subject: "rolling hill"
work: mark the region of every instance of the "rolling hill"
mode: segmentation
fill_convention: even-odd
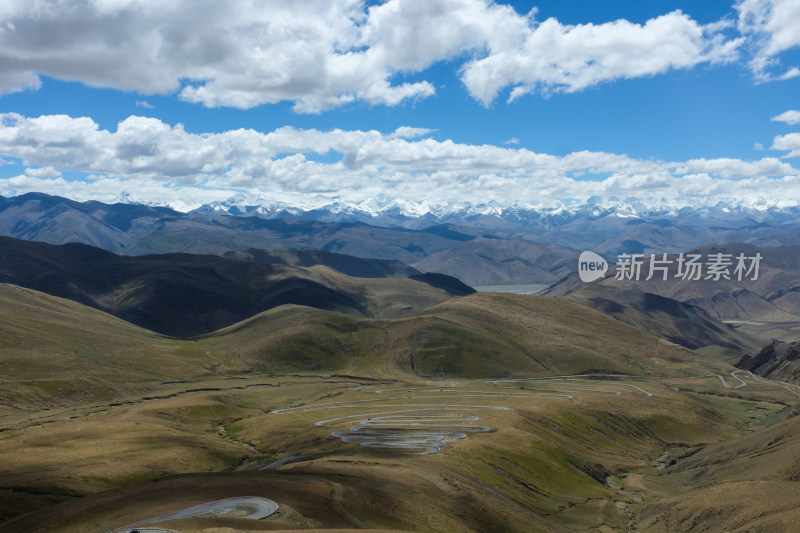
[[[0,394],[12,401],[0,410],[0,453],[3,457],[0,508],[4,531],[25,533],[52,531],[101,533],[145,518],[244,492],[274,498],[282,507],[276,518],[256,523],[230,517],[199,517],[162,525],[169,530],[190,531],[224,527],[232,531],[316,528],[433,531],[585,531],[587,527],[624,529],[631,519],[615,502],[627,499],[609,480],[616,473],[650,471],[653,461],[674,445],[700,447],[735,436],[756,407],[770,414],[791,400],[791,391],[748,379],[749,388],[740,391],[720,378],[733,368],[569,299],[477,292],[421,307],[410,315],[373,317],[289,304],[272,308],[222,329],[186,341],[156,334],[84,305],[17,286],[0,283],[0,335],[6,342],[0,352]],[[321,422],[343,418],[343,429],[386,413],[395,425],[414,422],[408,413],[417,408],[424,420],[473,428],[487,423],[491,430],[448,444],[436,455],[420,456],[375,450],[341,442]],[[305,267],[311,275],[351,284],[387,310],[395,299],[378,284],[407,282],[429,294],[429,284],[398,278],[352,278],[320,265]],[[657,515],[663,497],[656,487],[641,520]],[[276,469],[259,470],[270,463],[294,455],[302,457]],[[90,256],[98,251],[79,247]]]
[[[800,384],[800,348],[800,342],[795,341],[786,343],[780,342],[770,343],[758,352],[743,356],[735,365],[739,368],[770,379]]]
[[[658,532],[689,531],[792,531],[798,512],[797,486],[800,450],[800,420],[796,407],[787,407],[774,415],[772,424],[758,431],[751,432],[734,439],[700,448],[684,448],[673,457],[661,476],[636,475],[625,481],[627,487],[659,500],[657,504],[644,507],[636,525],[643,530]]]
[[[122,398],[145,391],[166,381],[198,379],[209,374],[214,366],[190,345],[148,331],[105,313],[75,302],[13,285],[0,284],[0,366],[3,378],[0,386],[4,412],[33,412],[37,409]]]
[[[557,245],[538,242],[530,242],[517,239],[491,239],[480,237],[462,243],[454,247],[428,256],[414,263],[414,267],[424,271],[438,272],[447,274],[452,273],[466,283],[474,286],[487,285],[505,285],[537,283],[546,284],[554,283],[570,272],[573,268],[575,253],[571,250]]]
[[[755,337],[741,332],[729,325],[711,317],[703,309],[652,293],[633,291],[597,284],[585,284],[579,289],[569,294],[566,298],[600,311],[609,316],[689,349],[716,348],[715,355],[733,364],[742,354],[748,354],[761,348],[762,342]]]
[[[446,224],[436,224],[416,231],[400,227],[380,227],[361,222],[324,222],[308,219],[268,219],[250,216],[235,216],[213,212],[181,213],[168,209],[126,204],[83,203],[39,193],[31,193],[17,197],[0,199],[0,234],[20,239],[59,244],[77,242],[128,255],[140,255],[174,253],[213,254],[229,251],[243,252],[249,249],[291,249],[330,252],[371,259],[397,260],[410,265],[443,252],[428,262],[420,269],[458,276],[459,272],[449,272],[453,259],[474,252],[469,248],[444,253],[474,239],[482,240],[473,258],[493,264],[488,272],[473,268],[462,273],[486,285],[519,278],[526,283],[546,283],[553,280],[560,265],[572,252],[562,247],[510,242],[483,231]],[[521,264],[508,263],[509,249],[525,248]]]
[[[722,364],[582,305],[562,299],[493,293],[476,293],[431,305],[428,285],[410,280],[394,279],[420,291],[408,294],[429,305],[420,311],[400,313],[398,317],[371,318],[299,305],[281,305],[193,340],[182,340],[157,334],[80,303],[14,285],[0,284],[0,333],[4,341],[1,365],[5,375],[14,378],[3,383],[3,395],[18,405],[62,404],[125,397],[164,382],[256,373],[281,374],[303,372],[357,375],[373,378],[481,378],[549,376],[592,373],[613,374],[683,375],[710,371]],[[370,285],[378,280],[350,279],[387,311],[393,307],[394,296]],[[321,275],[344,277],[325,269]]]
[[[166,335],[188,337],[214,331],[270,308],[289,303],[345,312],[360,316],[374,316],[406,314],[474,290],[456,280],[446,284],[415,274],[415,278],[374,278],[363,282],[322,265],[303,267],[290,265],[288,259],[314,263],[314,254],[279,254],[275,256],[256,252],[226,257],[209,255],[171,254],[143,256],[119,256],[103,250],[80,244],[52,245],[0,237],[0,282],[15,284],[73,300],[107,312],[132,323]],[[349,263],[351,272],[402,274],[410,271],[394,263],[354,260]],[[347,257],[316,254],[334,264],[348,263]]]
[[[182,508],[245,494],[272,498],[279,503],[279,513],[260,522],[233,516],[184,518],[155,526],[180,531],[356,530],[388,531],[606,531],[785,530],[800,518],[796,495],[798,388],[766,378],[794,379],[797,345],[780,343],[766,349],[718,317],[796,318],[800,258],[799,248],[765,249],[746,244],[701,248],[698,253],[762,253],[761,277],[749,284],[664,282],[658,295],[649,284],[609,280],[583,285],[570,278],[555,287],[564,297],[477,293],[443,271],[458,270],[467,280],[523,283],[531,278],[552,279],[574,268],[574,252],[528,235],[501,239],[479,230],[444,224],[416,231],[341,221],[273,220],[206,213],[187,215],[160,208],[80,204],[32,195],[0,201],[0,229],[31,239],[0,238],[0,398],[0,530],[12,532],[102,533]],[[610,249],[626,227],[624,246],[692,239],[691,232],[661,224],[637,225],[619,216],[610,227],[565,215],[561,230],[582,228],[606,237]],[[393,441],[384,433],[402,426],[432,454],[418,456],[407,440]],[[112,251],[76,243],[57,245],[32,241],[39,239],[89,240]],[[481,214],[481,224],[512,227]],[[366,254],[375,249],[381,260],[338,253]]]
[[[242,251],[234,251],[222,252],[217,255],[225,258],[260,263],[293,267],[310,267],[320,265],[329,267],[348,276],[362,278],[402,278],[421,274],[422,272],[399,261],[362,258],[343,254],[313,250],[301,250],[279,249],[270,250],[249,249]]]
[[[588,308],[566,300],[497,293],[477,293],[439,304],[413,316],[391,320],[369,319],[293,306],[287,306],[267,311],[245,321],[197,339],[197,346],[212,353],[229,353],[254,372],[321,371],[364,375],[376,378],[400,374],[411,377],[491,378],[498,377],[547,376],[588,373],[631,374],[682,374],[710,369],[718,363]]]
[[[800,314],[800,246],[785,246],[769,248],[757,247],[749,244],[736,243],[723,245],[708,245],[690,250],[687,254],[698,254],[702,259],[714,254],[729,254],[734,258],[741,254],[750,257],[761,256],[758,278],[752,280],[752,274],[739,281],[731,274],[728,279],[706,279],[705,271],[698,280],[675,277],[677,255],[667,256],[674,263],[666,281],[657,273],[649,282],[645,279],[648,275],[650,262],[648,255],[642,265],[640,279],[616,279],[617,270],[613,265],[602,280],[593,283],[600,285],[656,294],[701,308],[714,318],[733,321],[780,322],[797,321]],[[555,296],[564,296],[580,289],[583,284],[576,271],[548,289],[547,294]]]

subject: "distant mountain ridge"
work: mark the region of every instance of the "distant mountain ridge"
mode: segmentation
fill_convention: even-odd
[[[581,250],[593,250],[611,258],[623,253],[678,253],[702,246],[738,242],[763,247],[800,245],[800,207],[710,200],[685,207],[661,200],[595,199],[583,204],[542,207],[523,205],[504,207],[492,204],[478,206],[455,202],[447,206],[413,205],[381,197],[358,205],[336,203],[321,207],[295,206],[243,195],[184,213],[165,207],[126,203],[77,202],[40,193],[32,193],[0,200],[0,235],[52,243],[80,242],[127,255],[182,252],[203,254],[253,249],[291,249],[335,252],[359,257],[398,260],[417,269],[456,276],[469,285],[552,284],[571,272]],[[120,200],[134,201],[123,195]]]
[[[712,318],[701,308],[649,292],[641,292],[603,285],[590,283],[584,285],[578,290],[567,295],[566,298],[599,311],[606,315],[690,349],[696,349],[712,346],[718,347],[722,353],[716,354],[720,359],[725,355],[733,358],[732,363],[743,353],[751,353],[762,348],[762,343],[754,337],[736,331],[733,327]]]
[[[759,247],[743,243],[731,243],[724,245],[707,245],[685,251],[704,260],[714,254],[725,254],[732,259],[743,253],[746,257],[761,256],[757,280],[754,273],[739,280],[732,274],[733,264],[727,278],[707,279],[707,272],[698,280],[676,277],[671,270],[666,280],[662,279],[660,273],[647,281],[650,257],[644,257],[640,277],[629,279],[624,275],[618,275],[618,266],[612,266],[603,278],[591,284],[659,295],[702,308],[712,317],[728,321],[791,322],[800,320],[800,246]],[[549,288],[546,294],[554,296],[565,296],[582,290],[585,286],[576,271]],[[675,255],[667,257],[669,261],[675,261]]]
[[[93,201],[81,202],[42,193],[30,193],[20,196],[8,198],[0,196],[0,234],[16,238],[61,244],[71,242],[78,242],[114,251],[122,249],[134,241],[146,227],[166,217],[180,217],[181,213],[165,207],[154,207],[137,204],[115,204],[111,205]]]
[[[198,207],[193,212],[222,213],[238,216],[255,216],[268,219],[279,218],[336,222],[361,222],[379,226],[420,229],[439,224],[459,225],[492,232],[496,236],[526,240],[537,239],[576,250],[591,249],[610,254],[648,252],[676,252],[710,243],[749,242],[762,246],[772,246],[800,244],[800,204],[796,202],[715,198],[669,200],[662,198],[593,197],[585,202],[559,202],[537,205],[520,202],[507,206],[492,202],[478,205],[456,201],[444,204],[415,203],[383,197],[356,204],[338,201],[319,206],[299,206],[254,195],[239,194],[223,202],[215,202]]]
[[[20,239],[58,244],[78,242],[129,255],[168,253],[213,254],[228,251],[244,251],[248,249],[289,249],[338,253],[364,258],[400,261],[411,266],[425,259],[419,270],[453,275],[470,284],[535,283],[552,283],[564,275],[564,267],[574,252],[567,248],[535,240],[505,239],[483,230],[446,224],[433,225],[423,229],[372,226],[363,222],[325,222],[314,220],[276,219],[208,213],[182,213],[163,207],[123,204],[83,203],[39,193],[32,193],[12,198],[0,198],[0,234]],[[449,269],[455,263],[458,267],[458,274]],[[480,252],[468,257],[474,249]]]
[[[602,217],[610,214],[622,218],[642,218],[696,214],[712,217],[745,216],[755,220],[785,220],[800,213],[800,203],[796,202],[757,200],[756,201],[721,197],[669,199],[654,197],[592,197],[585,201],[558,201],[536,204],[521,202],[505,205],[492,201],[482,204],[459,201],[442,203],[412,202],[383,195],[363,202],[349,202],[338,200],[310,203],[293,203],[252,194],[239,193],[224,201],[216,201],[196,207],[188,212],[223,213],[238,216],[257,216],[267,218],[307,218],[332,221],[359,221],[388,226],[393,220],[396,225],[408,224],[413,228],[416,224],[447,223],[463,223],[472,218],[492,216],[512,222],[527,223],[538,220],[554,228],[572,217]],[[124,193],[118,200],[126,202],[137,201]]]
[[[476,291],[453,278],[442,275],[432,277],[394,262],[353,258],[349,265],[346,256],[313,252],[309,254],[284,252],[276,254],[254,250],[229,256],[177,254],[122,256],[83,244],[54,245],[0,237],[0,283],[13,284],[75,301],[111,314],[138,326],[170,336],[189,337],[212,332],[272,308],[287,304],[301,305],[363,317],[395,317],[413,314],[425,308]],[[326,262],[365,277],[355,278],[327,265]]]

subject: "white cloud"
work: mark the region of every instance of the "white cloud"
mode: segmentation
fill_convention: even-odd
[[[29,168],[25,169],[25,176],[35,178],[52,178],[61,176],[61,172],[52,167],[45,167],[43,168]]]
[[[800,68],[795,66],[790,68],[783,74],[775,78],[780,81],[783,81],[795,78],[800,76]]]
[[[413,139],[426,136],[437,130],[432,129],[422,128],[417,128],[405,126],[401,126],[396,129],[388,138],[398,138]]]
[[[776,116],[771,119],[773,121],[784,122],[788,124],[793,125],[800,124],[800,111],[796,110],[790,110]]]
[[[789,134],[775,137],[771,149],[776,150],[787,150],[790,152],[782,157],[786,158],[795,157],[800,157],[800,133],[791,133]]]
[[[673,69],[729,60],[734,56],[740,41],[724,39],[720,24],[702,25],[677,10],[639,25],[623,20],[595,25],[566,26],[553,19],[537,22],[534,13],[519,15],[512,7],[485,0],[391,0],[367,8],[363,0],[270,0],[265,2],[197,0],[100,0],[77,2],[33,2],[29,0],[3,0],[0,12],[0,47],[4,58],[0,76],[0,94],[39,87],[41,75],[146,94],[178,94],[181,99],[211,107],[226,106],[244,108],[290,100],[298,112],[319,112],[356,101],[389,106],[435,94],[434,84],[426,80],[396,82],[403,75],[423,72],[436,62],[452,60],[462,63],[461,78],[470,95],[487,105],[506,87],[512,87],[512,99],[531,91],[577,91],[609,80],[653,75]],[[776,43],[784,38],[775,32]]]
[[[671,69],[691,67],[699,63],[728,61],[735,57],[738,41],[726,41],[720,33],[720,24],[703,26],[678,10],[668,14],[652,19],[641,25],[622,20],[601,24],[563,25],[552,17],[534,26],[512,31],[516,41],[505,38],[498,42],[489,38],[489,55],[470,61],[463,68],[462,79],[472,95],[488,106],[504,87],[513,86],[509,99],[513,100],[526,93],[558,91],[575,92],[596,84],[617,79],[647,76],[665,72]]]
[[[728,196],[763,194],[764,190],[780,191],[781,196],[800,198],[800,171],[784,160],[769,157],[753,161],[726,158],[668,162],[635,159],[621,154],[582,151],[560,156],[532,152],[526,148],[463,144],[426,137],[427,129],[401,127],[393,132],[297,129],[288,126],[266,133],[242,129],[196,135],[154,118],[131,116],[119,123],[115,132],[102,129],[91,119],[54,115],[31,118],[16,114],[0,114],[0,157],[19,159],[28,169],[23,176],[0,181],[0,191],[45,190],[52,193],[112,200],[124,189],[146,202],[185,197],[186,202],[224,198],[241,189],[282,198],[340,198],[357,203],[384,194],[413,202],[469,201],[481,204],[492,200],[505,204],[546,199],[617,195],[704,196],[726,191]],[[800,153],[800,133],[775,138],[772,148]],[[66,181],[58,175],[66,171],[90,174],[84,181]],[[336,162],[317,162],[309,155],[334,153],[343,154]]]
[[[770,72],[780,65],[778,56],[785,51],[800,46],[800,0],[740,0],[735,7],[739,14],[738,30],[750,40],[753,51],[750,67],[756,78],[762,81],[768,81],[772,79],[787,79],[800,75],[800,69],[796,66],[791,67],[782,74],[774,75]]]
[[[146,109],[152,109],[155,107],[148,102],[143,100],[137,100],[135,103],[136,106],[139,107]]]
[[[775,176],[791,174],[797,172],[791,165],[776,158],[765,158],[752,162],[748,162],[731,158],[718,158],[716,159],[694,159],[675,166],[676,172],[680,174],[696,174],[700,173],[718,176],[722,178],[728,178],[735,179],[756,176]]]
[[[38,90],[41,86],[41,81],[36,73],[29,70],[21,71],[17,71],[3,68],[0,72],[0,95],[7,93],[18,92],[26,90]]]
[[[161,205],[170,205],[179,210],[188,211],[214,201],[221,201],[231,197],[233,190],[212,190],[188,187],[170,187],[161,182],[142,180],[134,181],[97,175],[89,176],[86,181],[77,181],[67,180],[62,177],[46,178],[38,178],[24,175],[0,179],[0,196],[10,197],[32,192],[40,192],[45,191],[49,194],[71,198],[79,201],[96,200],[112,204],[119,199],[120,193],[130,186],[135,187],[137,198]]]
[[[243,108],[289,100],[301,111],[319,111],[359,98],[373,104],[396,104],[406,99],[432,95],[433,87],[427,82],[391,84],[391,77],[406,67],[371,53],[376,44],[362,37],[367,15],[361,0],[271,0],[267,2],[236,0],[221,2],[211,0],[52,2],[45,4],[24,0],[4,0],[0,20],[7,21],[0,29],[0,48],[6,57],[0,78],[0,92],[13,92],[40,84],[36,73],[93,85],[150,94],[179,94],[183,99],[211,107],[228,106]],[[439,50],[432,50],[423,65],[437,59]]]

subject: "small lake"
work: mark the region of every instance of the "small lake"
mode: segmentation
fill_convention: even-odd
[[[480,292],[501,292],[521,294],[532,295],[547,289],[550,285],[548,284],[525,284],[521,285],[500,285],[478,286],[473,286],[473,288]]]

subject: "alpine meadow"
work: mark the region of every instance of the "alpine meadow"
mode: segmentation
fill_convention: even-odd
[[[0,9],[0,527],[2,533],[248,533],[284,531],[466,533],[795,532],[800,518],[800,0],[619,1],[387,0],[3,0]]]

